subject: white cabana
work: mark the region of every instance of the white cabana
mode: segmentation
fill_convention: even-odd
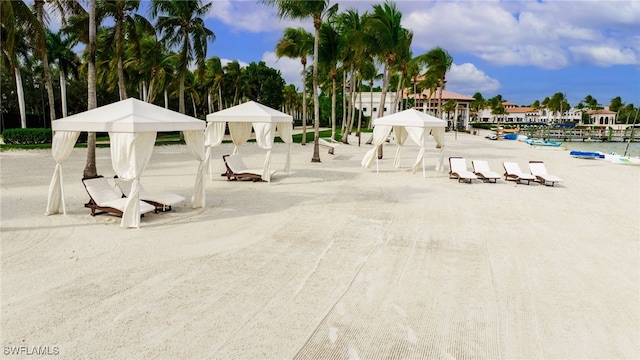
[[[407,138],[411,138],[414,142],[420,146],[420,150],[415,162],[412,167],[414,173],[422,166],[423,176],[425,176],[425,169],[424,156],[426,145],[427,135],[431,134],[440,148],[440,159],[436,166],[436,170],[443,168],[444,148],[444,135],[447,122],[414,109],[409,109],[400,112],[379,118],[374,120],[373,142],[374,148],[368,151],[363,158],[361,164],[364,167],[370,167],[375,159],[377,168],[377,156],[378,148],[386,141],[392,129],[394,131],[395,139],[398,145],[395,156],[394,165],[396,168],[400,167],[400,155],[402,147]]]
[[[112,166],[119,178],[132,181],[131,192],[127,195],[128,201],[120,223],[122,227],[139,227],[140,220],[139,211],[139,178],[150,159],[158,132],[183,131],[188,149],[200,163],[198,169],[191,205],[196,208],[205,206],[204,179],[205,175],[204,136],[205,122],[167,109],[135,99],[130,98],[81,113],[53,121],[52,126],[53,133],[52,150],[56,166],[49,190],[46,215],[59,213],[61,205],[66,215],[63,192],[62,171],[62,162],[71,154],[80,132],[109,132]]]
[[[207,127],[205,133],[205,145],[207,149],[206,158],[210,159],[212,147],[222,143],[225,131],[225,126],[228,122],[231,139],[235,146],[233,154],[238,153],[238,147],[246,142],[251,135],[251,129],[254,129],[257,144],[267,151],[263,167],[262,179],[269,181],[271,176],[270,163],[271,152],[275,136],[278,135],[288,146],[284,170],[290,172],[290,156],[292,140],[293,120],[292,116],[253,101],[245,103],[207,115]]]

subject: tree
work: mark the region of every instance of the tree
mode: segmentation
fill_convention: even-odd
[[[447,114],[447,118],[451,123],[451,124],[456,130],[458,127],[456,122],[457,120],[457,115],[456,117],[454,113],[454,118],[455,117],[452,121],[450,115],[451,112],[455,112],[458,106],[458,102],[454,99],[448,99],[445,103],[444,102],[443,109]]]
[[[568,103],[564,94],[560,92],[557,92],[550,98],[547,104],[547,108],[554,114],[554,122],[556,122],[556,114],[559,113],[561,122],[562,122],[563,112],[564,110],[568,110],[570,107],[569,103]]]
[[[339,58],[341,42],[340,35],[333,24],[329,23],[323,23],[320,32],[319,55],[318,54],[319,65],[329,77],[332,87],[331,110],[331,126],[332,130],[330,139],[335,140],[336,130],[336,98],[337,76],[338,70],[337,65]]]
[[[324,18],[331,16],[337,12],[338,5],[329,6],[330,0],[305,1],[293,0],[262,0],[262,2],[277,7],[277,13],[280,18],[305,19],[310,18],[313,20],[314,30],[313,91],[314,117],[314,150],[311,162],[320,162],[319,149],[319,112],[318,85],[318,61],[319,33]]]
[[[450,69],[453,63],[453,58],[448,52],[440,47],[435,47],[425,54],[423,56],[425,61],[428,65],[425,75],[425,77],[433,80],[437,79],[437,86],[439,90],[438,115],[442,119],[442,94],[446,81],[446,74]]]
[[[138,10],[140,4],[140,0],[107,0],[102,2],[102,10],[104,14],[113,18],[114,22],[113,31],[109,32],[109,43],[113,43],[115,47],[110,68],[117,68],[118,90],[120,101],[127,98],[124,70],[124,63],[123,59],[124,53],[124,48],[123,43],[126,36],[127,44],[135,49],[139,49],[139,41],[136,30],[136,22],[144,23],[145,21],[149,27],[150,23],[143,17],[134,13]]]
[[[206,16],[213,3],[203,5],[201,0],[187,0],[175,1],[151,0],[151,16],[157,19],[156,28],[162,36],[161,40],[170,48],[178,47],[179,58],[177,64],[177,71],[179,79],[179,112],[185,114],[185,82],[189,66],[194,60],[198,68],[204,69],[204,63],[207,51],[207,41],[215,41],[215,33],[204,26],[202,16]]]
[[[246,80],[248,86],[247,89],[246,97],[265,105],[276,109],[281,107],[284,101],[284,94],[285,82],[281,75],[280,71],[266,66],[265,62],[261,61],[258,63],[252,62],[243,70],[243,76]]]
[[[301,28],[289,28],[285,29],[283,39],[282,37],[276,45],[276,49],[275,49],[277,57],[300,58],[303,69],[301,73],[303,90],[302,88],[302,121],[303,131],[301,143],[302,145],[306,145],[306,132],[307,110],[307,93],[304,84],[306,83],[305,78],[307,71],[307,59],[309,54],[313,54],[314,38],[312,34]]]
[[[87,81],[88,91],[88,111],[97,107],[96,82],[96,34],[97,30],[96,17],[96,4],[97,0],[89,0],[89,15],[88,44],[89,52]],[[85,166],[83,173],[83,178],[91,178],[97,176],[96,159],[96,132],[89,132],[87,139],[87,154]]]
[[[378,117],[384,116],[384,107],[386,100],[386,93],[388,89],[391,76],[391,72],[400,52],[405,51],[404,48],[410,46],[410,32],[401,26],[402,14],[398,10],[393,2],[387,1],[383,5],[377,4],[373,6],[374,11],[367,21],[367,32],[374,40],[378,45],[377,51],[374,53],[381,61],[384,65],[381,98],[380,105],[378,111]]]
[[[28,60],[30,51],[28,47],[27,38],[33,43],[40,44],[44,48],[45,40],[45,35],[43,29],[38,20],[23,1],[4,1],[0,3],[0,14],[2,21],[0,30],[2,49],[2,62],[10,65],[13,69],[13,75],[15,80],[21,119],[21,124],[22,128],[26,128],[26,117],[24,91],[20,67],[20,59]]]
[[[474,100],[470,105],[472,114],[476,117],[475,121],[479,122],[480,121],[479,116],[480,112],[486,107],[486,101],[483,97],[481,93],[477,92],[473,95]]]
[[[67,76],[70,75],[77,77],[80,64],[80,60],[76,54],[72,49],[77,43],[77,39],[72,36],[64,36],[62,32],[54,33],[50,31],[47,31],[47,38],[48,54],[52,61],[53,62],[57,63],[59,72],[61,101],[62,107],[62,116],[67,117],[67,93],[66,88]]]

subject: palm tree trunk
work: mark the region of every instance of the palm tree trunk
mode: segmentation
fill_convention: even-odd
[[[185,83],[186,73],[182,73],[180,78],[179,91],[179,111],[182,115],[186,113],[185,102]]]
[[[60,72],[60,87],[61,97],[62,113],[62,117],[66,117],[67,115],[67,101],[66,80],[66,75],[63,69],[61,67]]]
[[[41,58],[43,67],[43,71],[45,79],[45,87],[46,87],[49,105],[49,112],[50,120],[52,121],[56,119],[55,108],[55,100],[53,90],[53,86],[50,69],[48,61],[46,42],[43,42],[41,50]],[[44,0],[35,0],[36,15],[38,20],[42,27],[45,28],[44,15]]]
[[[314,19],[314,26],[315,30],[314,41],[314,51],[313,82],[313,90],[314,112],[314,147],[313,154],[311,162],[321,162],[319,154],[319,107],[318,84],[318,59],[319,37],[319,31],[321,24],[321,20]]]
[[[336,128],[336,106],[337,94],[336,96],[337,90],[337,86],[336,75],[332,76],[332,112],[331,116],[332,122],[332,127],[331,140],[335,142]]]
[[[163,92],[164,94],[164,101],[165,109],[168,109],[168,105],[169,101],[168,96],[168,92],[166,88],[165,88]]]
[[[121,36],[122,28],[122,21],[116,21],[115,28],[116,56],[118,56],[117,67],[119,92],[120,100],[124,100],[127,99],[126,89],[125,85],[123,64],[121,51],[122,47],[122,34]]]
[[[96,70],[95,66],[96,54],[96,4],[97,0],[89,0],[89,54],[87,82],[88,82],[88,111],[97,107],[96,82]],[[83,173],[84,178],[97,177],[96,158],[96,132],[89,132],[87,140],[87,154],[85,166]]]
[[[18,98],[18,102],[20,111],[21,125],[22,128],[27,128],[26,117],[26,108],[24,94],[24,90],[21,77],[20,67],[15,65],[14,70],[16,82],[16,86]]]
[[[358,93],[359,99],[359,106],[358,119],[357,132],[356,134],[358,138],[358,146],[360,146],[361,142],[361,135],[362,115],[362,79],[360,79],[359,89]]]
[[[348,116],[347,115],[348,111],[346,111],[347,102],[346,99],[346,92],[347,76],[346,71],[343,71],[343,92],[342,101],[343,99],[342,116],[341,133],[345,135],[345,131],[347,123]],[[343,141],[345,137],[343,135]]]
[[[301,145],[306,145],[306,134],[307,112],[307,104],[306,81],[306,60],[303,64],[302,88],[303,96],[302,122],[303,130],[301,142]]]

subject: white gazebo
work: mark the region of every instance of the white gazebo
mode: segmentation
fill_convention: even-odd
[[[196,208],[205,206],[204,171],[206,163],[203,132],[206,122],[132,98],[53,121],[52,126],[53,133],[52,150],[56,166],[49,190],[46,215],[59,213],[61,206],[66,215],[64,200],[62,176],[62,162],[71,154],[80,132],[109,132],[112,166],[119,178],[132,181],[132,186],[121,222],[122,227],[139,227],[140,222],[139,209],[139,181],[141,174],[149,162],[155,143],[157,132],[183,131],[187,147],[199,163],[192,201],[192,206]]]
[[[211,148],[222,143],[225,132],[225,126],[228,122],[230,136],[235,146],[233,154],[238,153],[238,147],[243,144],[250,138],[253,126],[257,145],[267,151],[263,167],[262,179],[270,182],[270,158],[275,136],[278,135],[288,146],[285,165],[285,172],[290,171],[290,155],[292,140],[293,120],[292,116],[253,101],[245,103],[210,114],[206,115],[207,125],[205,133],[206,158],[211,157]]]
[[[395,140],[398,145],[394,162],[396,168],[400,167],[400,156],[401,150],[407,138],[410,138],[421,148],[415,162],[412,167],[414,173],[422,166],[423,178],[425,175],[425,169],[424,156],[428,134],[432,135],[440,149],[440,158],[439,162],[436,166],[436,170],[443,168],[444,148],[444,135],[447,122],[425,113],[414,109],[409,109],[373,120],[374,129],[373,134],[373,140],[374,148],[368,151],[361,161],[361,166],[369,168],[376,159],[376,168],[378,172],[377,152],[379,147],[385,142],[392,130],[394,130]]]

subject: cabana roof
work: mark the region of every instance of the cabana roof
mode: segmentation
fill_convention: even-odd
[[[253,101],[248,101],[248,102],[207,115],[206,118],[207,122],[248,122],[252,123],[259,122],[277,123],[284,122],[293,122],[293,117],[287,114]]]
[[[106,105],[90,110],[53,121],[52,130],[57,131],[115,132],[131,133],[138,132],[154,132],[177,131],[204,130],[207,125],[204,121],[133,98]]]
[[[413,109],[409,109],[400,112],[375,119],[373,125],[399,126],[420,127],[441,127],[443,128],[447,126],[447,122],[426,113]]]

